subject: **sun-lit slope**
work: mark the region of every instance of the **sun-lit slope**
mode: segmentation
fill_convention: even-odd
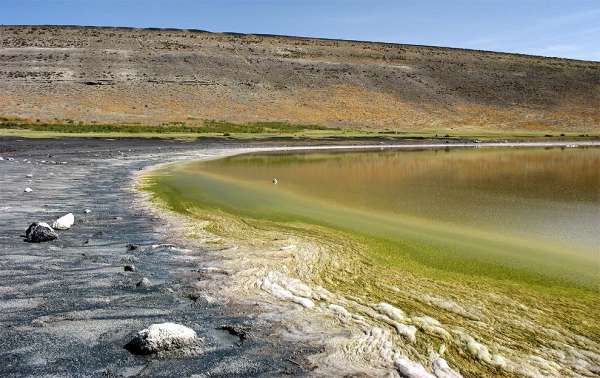
[[[209,33],[200,31],[111,28],[0,26],[0,115],[42,120],[69,119],[88,121],[157,123],[169,121],[199,122],[205,118],[240,122],[277,120],[352,128],[411,130],[423,128],[437,130],[516,130],[597,132],[600,124],[600,63],[456,49],[377,43],[268,36]]]

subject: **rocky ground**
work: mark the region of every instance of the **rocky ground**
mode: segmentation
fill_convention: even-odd
[[[195,30],[35,26],[0,26],[0,116],[21,118],[43,122],[55,119],[90,122],[117,123],[137,122],[147,124],[171,122],[201,123],[205,118],[239,122],[260,121],[285,121],[351,128],[407,130],[506,131],[510,130],[596,132],[600,123],[600,63],[478,51],[420,46],[273,36],[212,33]]]
[[[219,269],[224,260],[233,260],[219,244],[186,242],[174,236],[169,226],[174,221],[146,207],[145,198],[132,187],[137,173],[150,166],[179,160],[220,156],[227,153],[248,151],[252,147],[290,147],[306,145],[307,141],[287,139],[239,142],[222,139],[187,140],[79,138],[51,139],[28,139],[4,137],[0,139],[0,337],[0,376],[236,376],[327,375],[349,367],[335,355],[327,355],[328,334],[315,318],[303,318],[301,306],[285,302],[265,309],[259,299],[227,296],[224,288],[232,279],[227,270]],[[43,243],[31,243],[24,240],[25,231],[32,222],[52,223],[69,212],[74,214],[74,224],[68,230],[57,230],[58,239]],[[397,140],[392,143],[404,144],[477,146],[467,140]],[[358,142],[336,138],[317,142],[311,140],[312,146]],[[391,141],[382,139],[364,139],[363,144],[377,145]],[[179,335],[184,338],[160,340],[161,335]],[[68,227],[70,216],[58,222]],[[160,328],[151,324],[172,323]],[[313,330],[309,338],[302,329]],[[161,345],[175,350],[160,351]],[[277,302],[275,295],[268,302]]]
[[[198,272],[202,265],[202,251],[192,251],[168,244],[161,232],[161,222],[136,206],[137,196],[130,188],[133,173],[146,166],[210,150],[211,143],[146,140],[102,140],[98,139],[34,140],[3,138],[0,142],[0,206],[0,334],[0,376],[121,376],[140,375],[163,376],[226,376],[302,374],[309,370],[302,356],[315,351],[306,345],[285,343],[275,336],[278,324],[259,319],[252,309],[193,293],[189,283],[210,278]],[[184,353],[155,357],[136,356],[123,348],[137,332],[153,323],[174,322],[193,328],[201,338],[198,348]],[[59,232],[59,239],[46,243],[27,243],[22,236],[31,222],[40,221],[50,222],[69,212],[74,213],[75,222],[71,229]],[[125,266],[133,266],[135,271],[125,271]],[[148,280],[136,287],[144,276]],[[33,190],[24,193],[25,186]]]

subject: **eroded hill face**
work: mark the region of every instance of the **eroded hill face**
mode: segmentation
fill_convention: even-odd
[[[0,115],[46,121],[56,119],[107,122],[136,122],[151,124],[171,121],[200,122],[206,118],[241,122],[276,120],[355,128],[408,130],[453,128],[467,130],[472,129],[597,131],[600,126],[600,63],[451,49],[375,43],[266,36],[221,34],[193,31],[108,28],[0,26]]]

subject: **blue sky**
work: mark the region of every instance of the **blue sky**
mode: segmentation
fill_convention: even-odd
[[[193,0],[0,0],[0,24],[63,24],[195,28],[213,31],[231,31],[251,33],[264,33],[381,41],[459,47],[565,57],[600,61],[600,0],[425,0],[417,1],[387,0],[304,0],[217,0],[213,1]]]

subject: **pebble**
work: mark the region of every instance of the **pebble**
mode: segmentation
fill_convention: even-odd
[[[71,212],[57,219],[51,226],[55,229],[62,230],[66,230],[70,228],[74,223],[74,216]]]
[[[149,279],[145,277],[143,277],[140,281],[136,283],[136,287],[141,288],[147,288],[151,286],[151,283]]]

